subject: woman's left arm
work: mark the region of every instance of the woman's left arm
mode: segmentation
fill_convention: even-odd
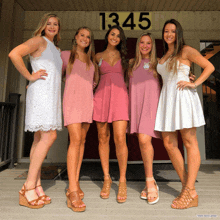
[[[184,87],[195,88],[203,83],[211,74],[215,69],[211,62],[210,62],[205,58],[195,49],[189,46],[185,46],[183,49],[183,53],[184,55],[189,61],[194,63],[200,66],[200,67],[204,69],[200,76],[197,79],[194,83],[182,81],[179,81],[177,84],[177,88],[182,89],[186,88]]]

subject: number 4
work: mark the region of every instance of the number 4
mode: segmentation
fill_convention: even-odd
[[[134,28],[135,26],[136,28],[136,24],[134,24],[134,15],[135,14],[131,13],[129,15],[124,22],[123,21],[122,27],[130,27],[132,31]],[[130,19],[130,24],[128,24],[128,23]]]

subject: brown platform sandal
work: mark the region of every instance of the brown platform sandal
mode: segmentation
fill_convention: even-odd
[[[29,207],[27,208],[36,209],[42,208],[45,204],[38,204],[39,200],[41,200],[39,196],[38,198],[31,201],[28,201],[27,196],[26,198],[25,193],[28,191],[35,190],[35,188],[27,189],[26,188],[24,184],[23,187],[19,192],[19,205]]]
[[[175,204],[174,202],[171,206],[171,208],[176,209],[186,209],[192,207],[197,207],[198,205],[198,195],[194,198],[191,196],[190,191],[195,190],[193,189],[188,188],[190,187],[185,186],[181,193],[182,194],[180,194],[178,199],[176,199]]]
[[[45,194],[41,196],[37,193],[39,197],[40,200],[44,201],[45,205],[48,204],[52,203],[51,202],[51,198],[49,196],[45,195]],[[39,187],[43,187],[40,185],[39,185],[35,187],[35,189]],[[50,200],[47,199],[48,197],[49,199]]]
[[[109,178],[110,179],[104,179],[103,187],[100,193],[100,197],[103,199],[108,199],[110,194],[111,184],[112,186],[112,181],[109,175],[108,174]]]
[[[80,185],[78,180],[77,182],[78,190],[80,198],[81,199],[85,198],[84,197],[84,192],[81,190]]]
[[[68,190],[66,194],[67,200],[67,207],[72,209],[75,212],[81,212],[85,211],[86,207],[87,206],[81,206],[85,204],[83,202],[80,198],[79,193],[78,191],[73,191],[69,193],[69,192]]]
[[[154,185],[156,186],[149,188],[147,188],[147,196],[148,204],[152,205],[158,202],[159,200],[159,188],[154,178],[155,177],[146,177],[146,181],[154,181]],[[148,198],[155,198],[150,200],[151,199]]]
[[[127,187],[126,182],[119,182],[118,192],[117,197],[117,202],[120,203],[124,203],[126,201],[127,197]],[[126,198],[124,199],[119,199],[122,197]]]
[[[185,187],[185,185],[183,185],[181,191],[181,192],[172,202],[173,204],[176,203],[176,202],[180,197]],[[195,190],[195,187],[192,189]]]

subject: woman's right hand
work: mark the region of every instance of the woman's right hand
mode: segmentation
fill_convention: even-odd
[[[41,69],[36,72],[33,72],[30,77],[29,81],[35,81],[39,79],[47,80],[46,79],[44,76],[48,76],[48,73],[47,75],[46,70]]]

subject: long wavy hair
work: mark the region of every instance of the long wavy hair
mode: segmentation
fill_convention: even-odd
[[[176,32],[175,30],[176,35],[176,39],[174,45],[174,51],[170,58],[170,62],[168,62],[168,66],[167,66],[169,71],[171,71],[171,70],[175,73],[177,73],[177,67],[178,69],[177,62],[178,58],[181,56],[183,47],[184,47],[185,43],[183,36],[183,30],[181,25],[178,21],[174,19],[170,19],[165,22],[162,32],[163,46],[165,55],[168,50],[168,44],[165,42],[164,37],[164,31],[167,24],[174,24],[176,27]]]
[[[129,68],[128,75],[131,76],[133,75],[133,71],[136,69],[137,69],[141,62],[142,58],[142,56],[139,47],[140,42],[142,37],[147,36],[149,36],[151,40],[152,44],[152,48],[149,54],[150,64],[150,70],[152,70],[155,78],[158,78],[158,74],[156,70],[157,60],[156,49],[155,40],[152,34],[150,33],[142,33],[137,40],[136,47],[136,51],[135,56],[133,60],[129,65]]]
[[[67,73],[71,74],[72,67],[76,58],[77,54],[77,45],[75,37],[78,35],[79,31],[84,29],[88,31],[89,31],[90,35],[90,42],[89,46],[85,48],[85,52],[87,55],[86,63],[87,69],[89,69],[91,64],[91,62],[90,62],[91,60],[95,68],[95,76],[98,72],[98,67],[95,61],[95,54],[94,43],[94,39],[92,31],[87,27],[79,27],[74,36],[74,38],[72,42],[73,44],[70,56],[68,63],[67,69]]]
[[[126,72],[128,65],[126,58],[127,52],[126,42],[126,38],[123,30],[120,26],[116,25],[115,25],[111,27],[107,32],[105,36],[105,44],[104,49],[105,51],[108,45],[108,38],[109,34],[111,31],[111,30],[115,29],[119,30],[120,34],[120,42],[116,47],[116,49],[120,52],[121,58],[121,64],[124,72]]]
[[[58,25],[59,27],[57,35],[56,34],[53,40],[55,45],[58,46],[58,42],[61,40],[60,31],[61,27],[60,26],[60,20],[56,14],[50,13],[48,13],[44,15],[39,23],[37,28],[34,32],[33,35],[36,36],[45,36],[45,29],[47,25],[48,20],[52,17],[55,17],[58,21]]]

